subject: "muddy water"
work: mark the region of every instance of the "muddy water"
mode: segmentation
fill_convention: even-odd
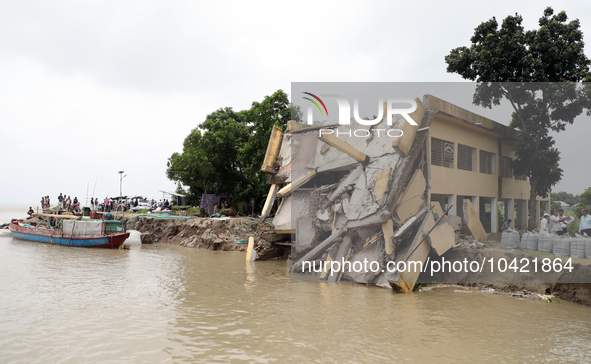
[[[591,308],[565,302],[553,304],[472,291],[465,293],[451,288],[401,295],[385,290],[348,284],[328,285],[292,283],[283,262],[260,262],[246,266],[243,253],[206,251],[165,245],[141,246],[135,236],[131,239],[132,249],[128,251],[56,247],[14,240],[9,234],[0,233],[0,363],[90,363],[94,362],[131,363],[259,362],[370,362],[395,361],[452,363],[463,362],[591,362]]]

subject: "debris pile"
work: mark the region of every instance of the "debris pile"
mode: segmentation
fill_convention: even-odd
[[[280,198],[281,202],[273,221],[276,233],[295,234],[291,254],[292,272],[297,275],[313,264],[325,266],[318,279],[334,282],[341,280],[391,287],[402,292],[412,291],[420,272],[410,269],[392,271],[386,268],[402,262],[424,262],[430,253],[441,255],[456,244],[476,249],[485,247],[475,239],[485,239],[486,235],[470,201],[466,200],[463,207],[465,221],[456,216],[446,216],[439,202],[429,205],[429,188],[431,183],[428,132],[429,126],[436,112],[426,109],[419,99],[415,99],[417,107],[411,114],[394,116],[390,126],[385,118],[375,125],[364,125],[352,119],[349,125],[333,125],[313,127],[291,121],[285,134],[278,127],[273,131],[262,170],[269,173],[270,192],[263,210],[263,220],[267,217],[275,199]],[[370,271],[355,272],[341,269],[330,270],[332,261],[356,263],[366,261],[374,265]],[[413,125],[408,119],[414,120],[419,125]],[[402,133],[388,133],[396,129]]]

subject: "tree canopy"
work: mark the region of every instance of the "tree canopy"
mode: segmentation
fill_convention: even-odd
[[[300,116],[299,110],[290,104],[287,94],[278,89],[273,95],[265,97],[263,101],[253,103],[250,109],[236,112],[230,107],[221,108],[208,115],[203,123],[191,131],[184,141],[182,153],[174,153],[167,161],[167,178],[179,182],[188,187],[191,203],[197,203],[203,192],[232,196],[235,202],[249,200],[253,198],[258,202],[264,199],[268,191],[265,172],[260,171],[273,125],[277,125],[284,130],[293,113],[296,118]]]
[[[520,134],[514,146],[516,158],[511,165],[517,175],[527,175],[531,186],[528,229],[532,229],[537,225],[536,206],[536,196],[546,196],[553,185],[560,181],[563,171],[559,167],[560,153],[554,146],[555,142],[550,131],[561,132],[585,109],[589,110],[589,87],[575,82],[591,80],[589,69],[591,63],[584,53],[583,37],[578,19],[567,22],[568,18],[564,11],[555,15],[553,9],[548,6],[539,20],[539,29],[525,31],[522,25],[522,17],[517,14],[505,18],[500,26],[494,17],[475,28],[470,47],[455,48],[445,58],[448,73],[458,73],[461,77],[478,82],[472,103],[489,108],[499,104],[503,98],[510,102],[514,110],[510,126],[519,130]]]

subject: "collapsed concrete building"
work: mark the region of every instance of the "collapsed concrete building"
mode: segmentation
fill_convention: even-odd
[[[487,239],[487,233],[496,232],[496,222],[483,225],[482,198],[471,198],[465,182],[457,184],[465,188],[446,197],[440,192],[450,188],[443,181],[452,171],[461,174],[476,170],[476,146],[467,155],[460,155],[470,143],[471,133],[477,133],[481,145],[498,144],[499,153],[507,153],[514,130],[490,120],[471,113],[427,94],[422,100],[415,99],[417,109],[408,115],[417,125],[411,125],[403,115],[396,115],[389,126],[385,117],[375,125],[364,125],[352,119],[348,125],[310,126],[291,121],[285,134],[278,127],[273,130],[262,170],[269,173],[270,190],[263,212],[263,220],[267,218],[276,198],[281,201],[273,220],[275,233],[292,235],[291,253],[292,273],[301,272],[305,262],[376,262],[380,268],[358,272],[332,272],[324,270],[318,277],[329,282],[345,279],[360,283],[390,286],[403,293],[413,289],[420,272],[410,268],[393,272],[387,266],[405,267],[399,262],[424,262],[430,253],[441,255],[458,243],[459,238],[469,236],[475,246],[477,239]],[[502,170],[496,165],[504,161],[502,154],[495,160],[483,150],[484,162],[480,162],[481,176],[461,175],[462,178],[482,179],[480,195],[486,196],[515,190],[522,194],[528,188],[526,180],[505,181],[506,189],[500,187],[506,176],[492,174],[487,172]],[[451,131],[468,139],[440,145],[438,137]],[[495,203],[505,196],[489,197]],[[433,167],[439,179],[433,181]],[[434,185],[439,194],[430,193]],[[512,203],[506,207],[513,214]],[[249,258],[256,258],[254,250]],[[488,169],[486,163],[495,165]]]
[[[445,216],[439,204],[429,207],[427,196],[430,183],[430,172],[426,139],[429,124],[433,113],[425,109],[420,100],[416,99],[417,109],[409,116],[420,124],[414,127],[400,115],[389,127],[384,119],[374,126],[360,125],[353,120],[350,125],[334,125],[311,127],[291,121],[287,132],[283,134],[279,128],[274,129],[269,144],[263,170],[269,173],[270,192],[263,213],[263,219],[267,217],[274,200],[279,197],[282,201],[272,222],[276,232],[292,234],[292,272],[298,272],[304,261],[374,261],[383,266],[389,262],[424,260],[433,248],[441,254],[455,244],[455,232],[449,224],[434,224]],[[361,283],[373,283],[379,285],[391,285],[402,291],[411,291],[420,272],[373,273],[335,272],[325,271],[319,277],[333,282],[345,278]],[[374,132],[380,130],[384,134],[391,130],[402,130],[402,137],[380,136]],[[361,133],[367,137],[358,137]]]

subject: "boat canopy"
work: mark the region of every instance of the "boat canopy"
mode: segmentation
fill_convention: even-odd
[[[62,233],[66,235],[85,237],[88,236],[101,236],[102,232],[102,228],[103,224],[101,220],[64,220],[62,223]]]

